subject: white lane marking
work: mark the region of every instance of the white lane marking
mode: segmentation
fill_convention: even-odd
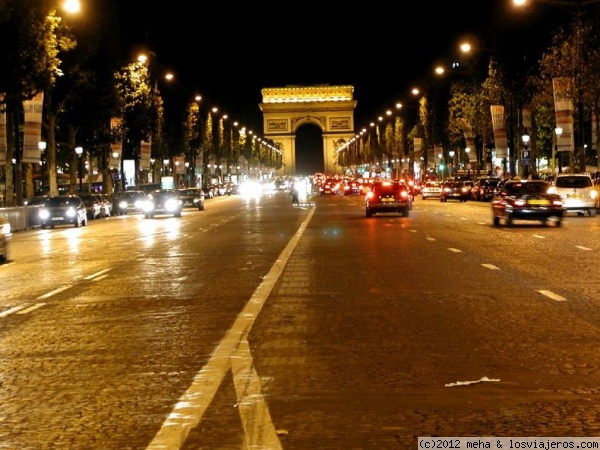
[[[498,270],[500,269],[496,266],[492,264],[482,264],[483,267],[493,270]]]
[[[89,275],[83,278],[86,280],[89,280],[106,273],[111,270],[109,267],[108,269],[104,269],[100,271],[90,275]]]
[[[409,232],[411,232],[416,233],[417,231],[418,230],[410,229]]]
[[[435,238],[431,237],[427,237],[426,239],[430,241],[435,241]]]
[[[104,274],[104,275],[99,276],[93,279],[94,282],[96,282],[108,277],[109,276],[108,274]]]
[[[459,249],[455,248],[448,248],[449,251],[457,253],[459,252],[463,252]]]
[[[538,290],[539,293],[556,301],[566,301],[566,298],[547,290]]]
[[[26,314],[39,308],[45,305],[47,303],[37,303],[37,304],[30,306],[30,307],[17,312],[16,314]]]
[[[52,291],[40,296],[35,299],[37,300],[41,300],[46,299],[50,297],[66,290],[72,287],[72,285],[66,285],[64,286],[56,289]]]
[[[152,450],[179,449],[184,443],[189,432],[200,423],[204,414],[214,397],[228,370],[232,369],[235,387],[238,397],[238,403],[246,405],[240,415],[244,429],[246,442],[255,444],[253,448],[267,448],[275,450],[282,448],[269,415],[264,413],[268,411],[260,390],[260,383],[251,382],[243,376],[250,374],[249,369],[241,370],[236,361],[235,370],[232,364],[232,358],[239,358],[244,364],[252,366],[252,359],[245,350],[244,343],[256,318],[315,212],[313,208],[288,244],[238,316],[234,324],[213,352],[208,362],[195,377],[191,385],[179,400],[147,448]],[[252,395],[248,398],[248,388],[247,384],[252,384]],[[253,406],[245,404],[249,402],[259,402]],[[244,393],[245,398],[239,399],[239,393]],[[256,414],[260,410],[261,414]]]
[[[545,236],[539,235],[533,235],[533,237],[541,239],[545,239]]]
[[[577,246],[575,247],[581,250],[590,251],[592,250],[592,248],[581,246]]]
[[[0,313],[0,318],[5,317],[22,309],[26,307],[24,306],[16,306]]]

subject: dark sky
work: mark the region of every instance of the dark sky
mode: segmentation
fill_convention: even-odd
[[[539,37],[534,24],[548,9],[537,4],[538,11],[519,17],[512,10],[511,0],[492,0],[440,2],[420,1],[393,3],[374,2],[361,4],[355,9],[347,8],[350,4],[326,4],[322,2],[280,3],[265,8],[256,2],[243,2],[239,5],[228,2],[211,2],[211,6],[180,1],[172,1],[158,9],[145,0],[120,1],[124,51],[134,52],[137,47],[147,47],[155,53],[160,66],[175,72],[178,91],[191,98],[196,91],[243,123],[261,132],[262,117],[259,107],[262,88],[309,84],[353,85],[355,98],[358,102],[355,112],[355,127],[362,127],[398,100],[406,99],[412,84],[425,82],[431,76],[434,63],[441,58],[448,59],[455,53],[459,37],[466,34],[478,36],[482,41],[482,46],[490,45],[497,28],[512,39],[522,36]]]

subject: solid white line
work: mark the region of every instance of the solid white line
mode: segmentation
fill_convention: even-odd
[[[108,269],[104,269],[100,271],[90,275],[89,275],[83,278],[86,280],[89,280],[94,278],[107,272],[111,270],[109,267]]]
[[[0,314],[0,318],[5,317],[22,309],[26,307],[24,306],[18,306],[9,309],[1,313]]]
[[[22,310],[16,313],[17,314],[25,314],[37,309],[45,305],[47,303],[38,303],[34,305],[33,305],[28,308]]]
[[[463,252],[459,249],[455,248],[448,248],[449,251],[457,253],[459,252]]]
[[[493,270],[498,270],[500,269],[496,266],[492,264],[482,264],[483,267]]]
[[[67,285],[62,287],[61,287],[54,290],[50,292],[40,296],[35,299],[37,300],[42,300],[50,297],[54,295],[64,291],[72,287],[72,285]]]
[[[547,290],[538,290],[539,293],[556,301],[566,301],[566,298]]]
[[[591,251],[593,249],[591,248],[590,248],[582,246],[576,246],[576,248],[587,251]]]
[[[545,239],[545,236],[539,235],[533,235],[533,237],[541,239]]]
[[[232,358],[242,358],[246,365],[252,366],[252,360],[245,347],[245,342],[254,322],[316,210],[312,209],[288,244],[238,316],[234,324],[213,352],[208,362],[195,377],[192,384],[179,400],[154,438],[147,448],[152,450],[179,449],[184,443],[189,432],[200,423],[204,414],[214,397],[228,370],[232,369]],[[247,397],[248,369],[240,370],[237,363],[233,371],[235,388],[238,395],[238,403],[249,407],[240,412],[247,443],[253,443],[253,448],[266,448],[277,450],[282,448],[272,423],[260,391],[260,383],[252,382],[252,399]],[[247,406],[249,401],[257,402],[256,406]],[[248,408],[252,409],[254,413],[249,413]],[[245,398],[239,398],[241,392]]]

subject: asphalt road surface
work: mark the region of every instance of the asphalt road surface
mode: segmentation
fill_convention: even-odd
[[[22,231],[13,234],[8,262],[0,267],[0,450],[69,449],[415,449],[419,436],[600,436],[600,293],[599,284],[600,218],[567,216],[560,228],[523,222],[509,228],[492,226],[490,203],[416,199],[407,219],[395,213],[366,218],[361,196],[323,196],[293,206],[289,193],[278,192],[258,198],[220,197],[207,201],[204,212],[186,208],[182,217],[129,215],[91,221],[87,227]]]

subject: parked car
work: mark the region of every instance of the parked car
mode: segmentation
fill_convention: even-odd
[[[162,189],[151,192],[144,203],[144,213],[146,218],[151,218],[158,214],[162,215],[166,214],[167,215],[171,214],[175,217],[181,217],[183,205],[181,199],[179,198],[176,190],[168,189]]]
[[[452,199],[458,200],[461,202],[466,202],[470,197],[470,191],[473,185],[473,183],[469,181],[460,181],[451,180],[442,182],[442,189],[440,195],[440,202],[447,202],[447,200]]]
[[[514,178],[505,182],[500,191],[495,194],[491,201],[493,223],[496,227],[503,221],[510,227],[515,220],[541,221],[545,226],[548,221],[553,221],[556,226],[560,226],[565,210],[561,197],[557,194],[551,192],[551,184],[543,180],[522,180]]]
[[[80,197],[72,195],[60,195],[50,197],[39,212],[41,229],[49,228],[54,228],[56,225],[71,224],[77,227],[88,225],[87,211],[85,206]]]
[[[196,188],[180,188],[182,189],[177,189],[177,191],[179,198],[182,202],[182,207],[192,207],[196,208],[201,211],[204,210],[204,192]]]
[[[144,203],[147,199],[147,194],[143,191],[136,191],[132,190],[130,191],[124,191],[116,195],[116,206],[114,209],[116,215],[122,215],[138,213],[144,213]]]
[[[492,199],[494,195],[494,191],[498,185],[500,179],[496,177],[483,177],[476,180],[473,185],[470,191],[470,199],[478,201],[488,201]]]
[[[11,226],[6,216],[0,216],[0,262],[3,263],[8,261],[8,253],[9,241],[12,234],[11,230]]]
[[[552,184],[551,192],[556,193],[561,197],[564,206],[567,212],[574,212],[581,216],[586,214],[592,217],[596,216],[598,205],[599,192],[595,186],[590,175],[583,173],[576,174],[572,173],[560,173],[556,175]]]
[[[82,193],[78,195],[83,202],[86,208],[87,214],[87,218],[93,220],[104,217],[104,209],[101,198],[97,194],[93,193]]]
[[[113,201],[110,197],[103,193],[99,193],[97,194],[101,202],[102,209],[101,216],[102,217],[109,217],[113,215]]]
[[[422,200],[426,200],[428,198],[439,198],[441,194],[441,183],[437,181],[426,181],[421,187],[421,196]]]
[[[384,213],[401,213],[403,217],[409,217],[409,212],[412,208],[412,200],[409,187],[404,183],[397,181],[380,181],[382,182],[373,183],[370,189],[365,196],[365,205],[366,217],[370,217],[375,214]]]

